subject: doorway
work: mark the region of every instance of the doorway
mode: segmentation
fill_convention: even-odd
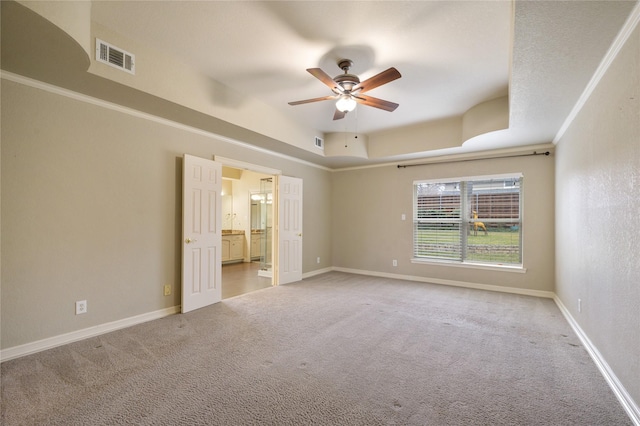
[[[251,266],[244,265],[241,276],[260,282],[260,278],[266,279],[260,287],[285,284],[302,280],[302,194],[303,182],[300,178],[283,176],[280,171],[252,165],[234,160],[218,158],[209,160],[184,154],[183,183],[182,281],[181,285],[183,313],[219,302],[222,298],[223,279],[222,275],[223,264],[238,263],[252,263],[248,237],[252,236],[250,214],[251,208],[250,191],[241,178],[245,173],[252,174],[268,183],[272,177],[272,227],[271,250],[272,278],[263,277],[251,271]],[[225,297],[231,297],[257,288],[252,285],[239,290],[225,292]],[[233,192],[246,195],[246,202],[234,203]],[[233,197],[224,199],[225,195]],[[238,189],[234,189],[234,181]]]
[[[223,184],[221,217],[222,221],[222,276],[221,281],[222,299],[233,297],[253,291],[273,286],[273,219],[274,215],[273,196],[273,187],[274,175],[252,170],[247,167],[236,167],[218,159],[222,164],[222,180]]]

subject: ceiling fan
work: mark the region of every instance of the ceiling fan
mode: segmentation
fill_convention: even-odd
[[[357,75],[349,74],[349,70],[353,64],[352,60],[342,59],[336,65],[345,72],[333,78],[333,79],[320,68],[309,68],[307,71],[331,89],[335,93],[333,95],[299,101],[289,102],[289,105],[298,105],[320,101],[337,99],[336,108],[333,119],[336,120],[344,118],[347,112],[353,111],[358,103],[389,111],[394,111],[399,105],[395,103],[365,95],[363,93],[397,79],[402,75],[393,67],[386,70],[362,82],[361,83]]]

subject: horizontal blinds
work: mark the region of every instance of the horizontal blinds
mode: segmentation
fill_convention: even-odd
[[[518,175],[509,175],[469,181],[446,182],[420,181],[414,182],[414,257],[461,261],[466,261],[508,264],[521,264],[521,193],[522,177]]]
[[[521,177],[508,177],[501,178],[471,181],[467,183],[467,188],[469,211],[470,234],[467,246],[466,261],[485,262],[505,264],[521,264],[521,244],[520,197]]]
[[[513,179],[487,180],[467,182],[468,189],[469,219],[478,219],[496,224],[497,227],[501,223],[514,225],[518,223],[520,218],[520,179]]]
[[[455,182],[449,183],[416,183],[415,192],[416,207],[414,211],[414,258],[432,258],[456,260],[461,260],[462,247],[460,230],[461,226],[461,197],[459,184]]]

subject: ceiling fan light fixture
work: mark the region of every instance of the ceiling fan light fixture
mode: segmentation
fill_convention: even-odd
[[[339,111],[344,112],[350,112],[354,110],[356,106],[356,102],[354,98],[349,95],[341,95],[336,103],[336,107]]]

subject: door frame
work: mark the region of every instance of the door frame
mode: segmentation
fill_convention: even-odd
[[[220,163],[224,166],[240,169],[247,170],[258,173],[269,175],[281,175],[283,171],[271,168],[242,161],[232,159],[216,155],[213,160]]]

